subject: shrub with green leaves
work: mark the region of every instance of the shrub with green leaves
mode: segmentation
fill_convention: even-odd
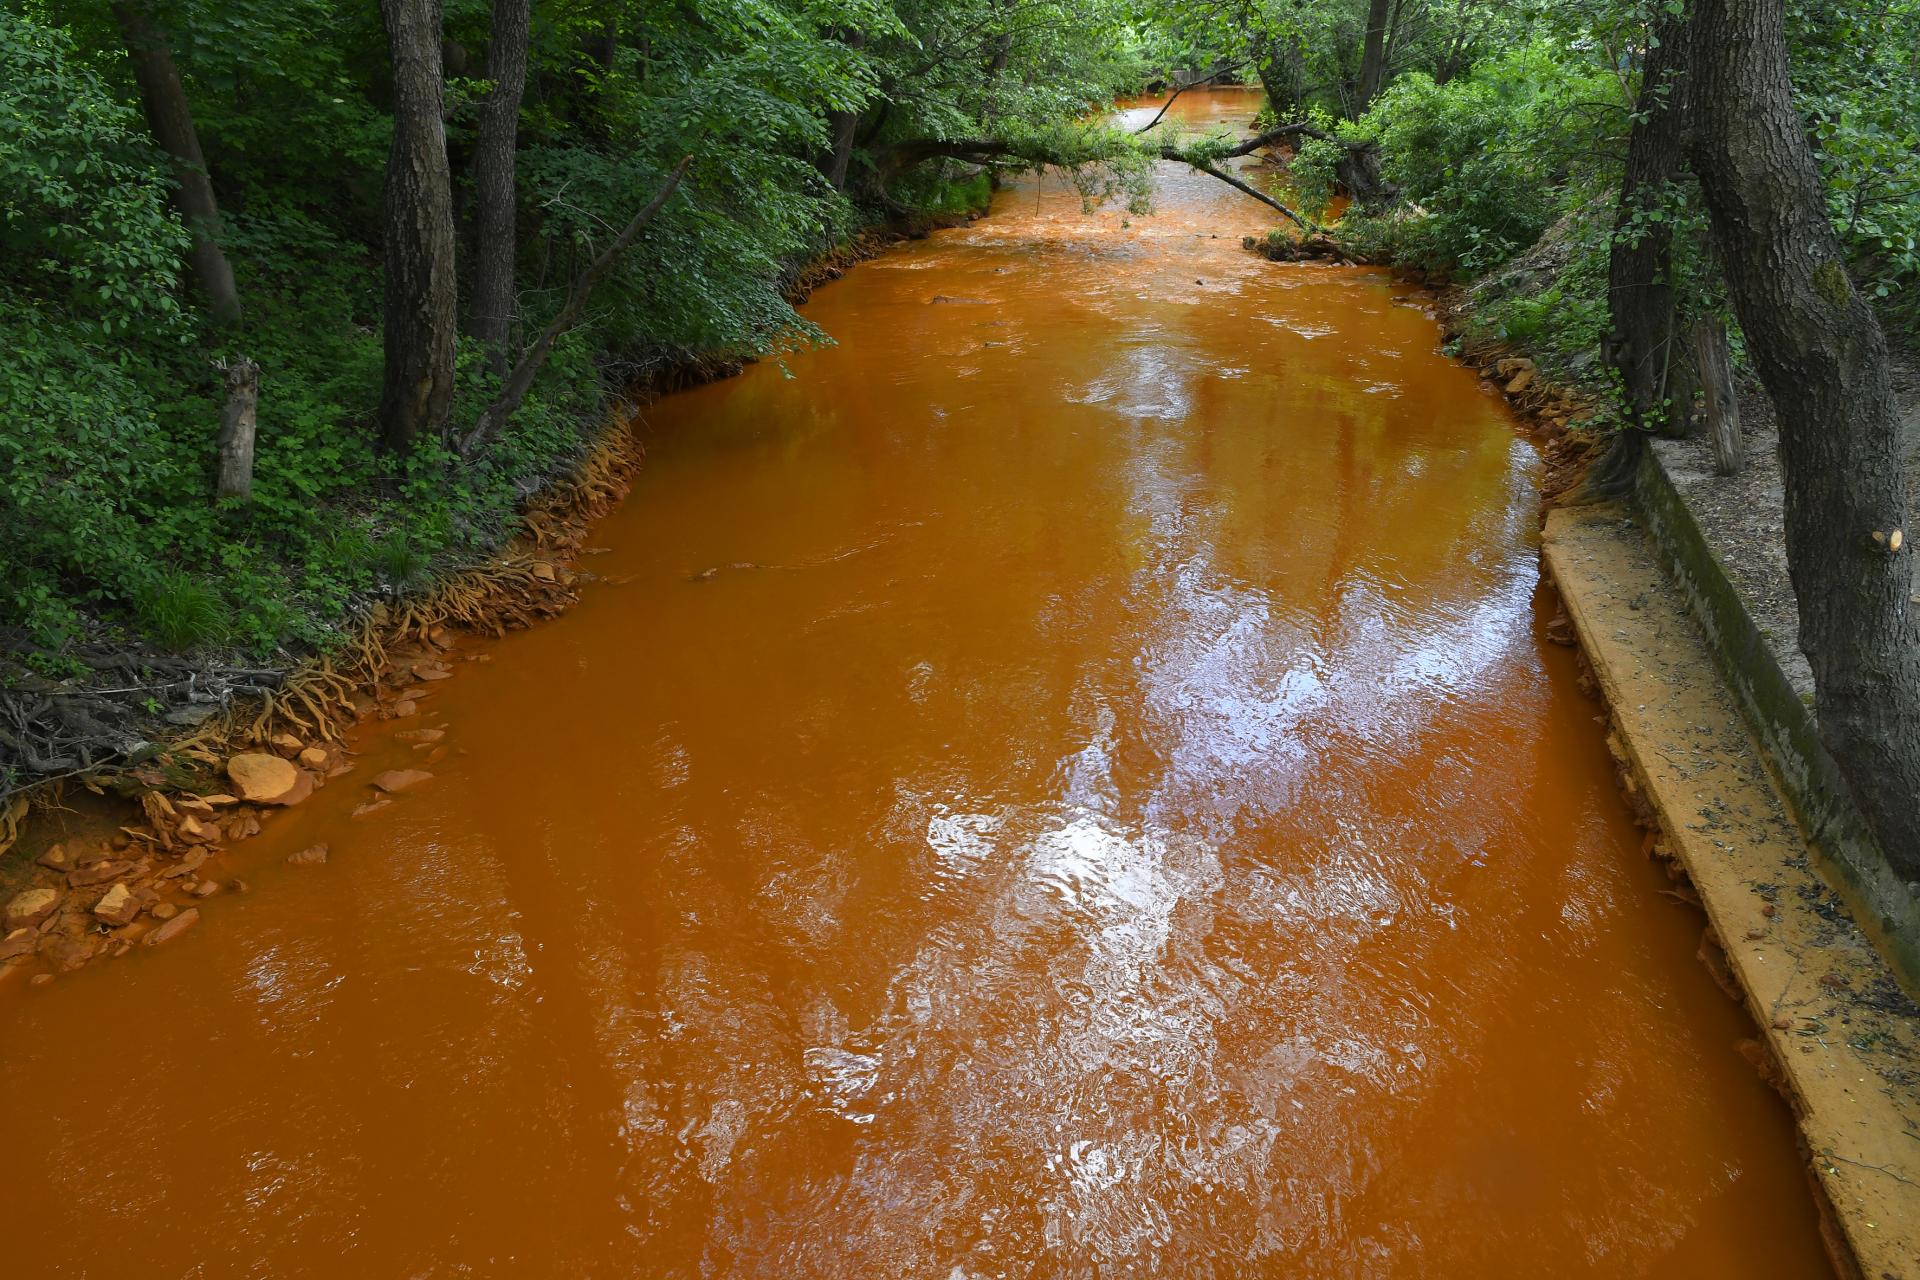
[[[187,236],[167,205],[171,184],[163,157],[149,139],[139,113],[117,97],[104,79],[80,56],[68,32],[0,8],[0,249],[0,282],[8,291],[5,314],[16,315],[25,299],[42,300],[62,322],[100,339],[171,335],[183,331],[181,310],[173,291]]]
[[[1401,77],[1388,89],[1358,127],[1381,143],[1385,176],[1400,188],[1403,205],[1378,232],[1399,258],[1423,267],[1477,274],[1505,262],[1534,243],[1559,214],[1568,181],[1606,154],[1605,133],[1621,122],[1619,85],[1555,44],[1541,40],[1473,69],[1471,74],[1441,86],[1419,72]]]

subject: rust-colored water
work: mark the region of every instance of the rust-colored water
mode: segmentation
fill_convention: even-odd
[[[1074,1277],[1808,1277],[1825,1273],[1787,1115],[1735,1050],[1743,1024],[1693,956],[1701,925],[1639,853],[1568,653],[1543,645],[1533,538],[1535,457],[1476,378],[1441,357],[1435,324],[1380,275],[1270,264],[1238,248],[1264,211],[1206,178],[1167,172],[1158,217],[1087,216],[1056,181],[1005,192],[992,219],[896,250],[815,296],[808,312],[840,345],[669,400],[652,413],[649,464],[588,565],[606,577],[568,618],[493,646],[426,703],[459,751],[387,811],[350,821],[365,775],[409,754],[374,728],[362,765],[235,854],[255,892],[214,899],[187,939],[0,1000],[0,1264],[7,1276]],[[1190,120],[1244,110],[1232,93],[1184,97]],[[280,865],[315,839],[332,845],[326,867]]]

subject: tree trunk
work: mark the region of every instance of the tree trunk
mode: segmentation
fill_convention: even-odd
[[[257,404],[260,367],[245,356],[227,362],[222,366],[226,395],[222,424],[218,439],[218,467],[216,492],[218,497],[250,501],[253,470]]]
[[[827,112],[827,119],[831,145],[820,166],[823,174],[836,191],[845,191],[856,134],[861,117],[860,110]]]
[[[1694,321],[1692,336],[1694,362],[1702,389],[1717,473],[1728,476],[1737,474],[1743,464],[1743,443],[1737,397],[1733,383],[1727,332],[1718,317],[1703,314]]]
[[[1356,118],[1364,114],[1384,84],[1387,62],[1387,40],[1394,0],[1369,0],[1367,23],[1364,40],[1362,61],[1355,103],[1352,114]]]
[[[172,160],[178,185],[174,201],[191,235],[189,267],[216,324],[237,325],[243,314],[232,271],[219,242],[221,231],[218,206],[184,89],[165,33],[153,24],[141,0],[117,0],[113,7],[141,96],[144,114],[155,139]]]
[[[1354,201],[1367,210],[1378,211],[1392,204],[1399,196],[1399,188],[1385,179],[1381,171],[1381,153],[1377,143],[1370,140],[1364,143],[1341,143],[1344,152],[1335,165],[1336,177]]]
[[[1607,345],[1609,359],[1621,377],[1629,423],[1643,430],[1664,430],[1668,428],[1669,372],[1676,364],[1674,346],[1675,305],[1671,279],[1672,235],[1669,220],[1650,221],[1647,215],[1668,205],[1670,188],[1683,171],[1688,124],[1688,34],[1685,16],[1663,14],[1651,28],[1610,248],[1608,297],[1612,326]]]
[[[845,191],[856,135],[863,109],[856,108],[849,110],[835,110],[826,112],[830,147],[817,166],[836,191]],[[848,31],[839,34],[840,41],[850,49],[861,49],[865,42],[864,34],[858,31]]]
[[[451,409],[456,337],[454,237],[450,183],[442,117],[440,10],[438,0],[381,0],[389,38],[394,78],[394,133],[386,170],[385,212],[385,376],[380,411],[381,445],[400,454],[411,450],[422,434],[440,434]]]
[[[474,272],[468,331],[484,345],[488,367],[501,379],[508,373],[511,328],[514,317],[516,246],[516,162],[518,122],[525,81],[530,29],[530,0],[495,0],[485,71],[493,87],[482,106],[473,162],[476,200]]]
[[[1814,674],[1819,729],[1894,869],[1908,880],[1920,879],[1920,616],[1910,601],[1914,578],[1907,495],[1886,342],[1873,313],[1853,288],[1826,210],[1823,189],[1789,81],[1782,0],[1698,0],[1694,30],[1694,104],[1701,127],[1692,152],[1733,304],[1757,370],[1777,410],[1785,496],[1786,553],[1799,607],[1801,642]]]

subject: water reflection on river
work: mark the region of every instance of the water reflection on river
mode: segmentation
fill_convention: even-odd
[[[1167,169],[1155,217],[1087,213],[1057,180],[1008,189],[990,220],[902,247],[817,294],[807,311],[840,345],[673,398],[650,413],[648,466],[587,567],[606,577],[567,619],[499,643],[426,704],[462,751],[387,811],[354,821],[355,779],[341,779],[235,858],[260,867],[250,897],[215,901],[189,940],[0,1002],[0,1191],[8,1275],[854,1277],[1805,1277],[1824,1273],[1787,1115],[1734,1050],[1742,1024],[1693,957],[1700,921],[1665,898],[1611,787],[1605,750],[1566,653],[1541,644],[1533,541],[1536,458],[1406,289],[1370,272],[1271,264],[1239,248],[1266,212],[1216,182]],[[1245,117],[1246,98],[1226,91],[1180,99],[1188,122]],[[334,851],[325,868],[282,869],[285,852],[324,838]],[[407,751],[372,729],[363,772]]]

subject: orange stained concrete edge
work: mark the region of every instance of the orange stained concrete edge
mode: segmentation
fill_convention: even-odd
[[[1777,1082],[1793,1106],[1816,1179],[1832,1209],[1829,1223],[1868,1280],[1920,1278],[1920,1036],[1888,968],[1816,870],[1819,858],[1790,818],[1684,604],[1651,555],[1644,534],[1621,507],[1558,508],[1548,514],[1542,553],[1606,700],[1633,780],[1658,817],[1668,848],[1688,874],[1725,952],[1726,963],[1770,1049]]]

